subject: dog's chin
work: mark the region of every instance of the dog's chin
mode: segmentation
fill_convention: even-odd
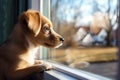
[[[44,46],[50,48],[57,48],[61,46],[63,44],[61,43],[57,45],[53,45],[51,44],[45,43]]]
[[[63,43],[62,43],[58,45],[53,48],[57,48],[61,46],[62,46]]]

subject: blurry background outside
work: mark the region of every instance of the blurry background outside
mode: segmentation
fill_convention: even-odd
[[[108,77],[112,78],[116,78],[115,77],[117,70],[117,54],[118,50],[116,47],[116,39],[118,35],[116,35],[117,25],[117,0],[51,0],[51,19],[53,23],[55,30],[65,38],[65,42],[64,42],[63,46],[57,49],[52,49],[50,55],[52,60],[63,64],[73,68],[80,69],[81,69]]]
[[[76,69],[80,69],[97,74],[105,76],[111,78],[115,79],[117,71],[117,53],[118,49],[116,47],[116,38],[119,36],[116,34],[117,26],[117,18],[116,20],[117,14],[117,0],[50,0],[51,2],[50,6],[51,8],[51,17],[50,17],[53,23],[55,30],[65,38],[65,41],[63,45],[59,48],[50,50],[50,55],[50,59],[57,62],[68,66]],[[16,22],[17,22],[18,16],[20,13],[28,9],[28,2],[31,1],[31,4],[33,0],[0,0],[0,12],[1,10],[0,17],[0,44],[2,44],[6,39],[11,32]],[[42,4],[44,9],[43,10],[43,14],[45,10],[48,15],[48,8],[46,8],[47,4]],[[48,49],[43,50],[44,55],[46,51],[47,54],[48,53]],[[42,3],[46,3],[49,1],[45,0],[40,0],[41,1],[46,1]],[[39,0],[35,2],[39,3]],[[48,54],[44,57],[49,56]],[[36,6],[36,5],[37,4],[33,5]]]

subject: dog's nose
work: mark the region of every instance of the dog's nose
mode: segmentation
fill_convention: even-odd
[[[64,38],[60,38],[60,41],[64,42]]]

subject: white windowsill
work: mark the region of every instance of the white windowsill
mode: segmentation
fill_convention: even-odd
[[[45,72],[44,80],[48,80],[49,79],[50,80],[54,80],[52,79],[57,80],[112,80],[112,79],[98,75],[91,73],[81,70],[79,70],[67,67],[68,66],[60,65],[56,63],[48,62],[51,64],[56,68],[54,70],[46,71]],[[52,77],[51,79],[48,77],[47,78],[48,75]]]

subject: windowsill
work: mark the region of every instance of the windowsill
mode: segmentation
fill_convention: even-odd
[[[51,64],[56,68],[54,70],[46,71],[44,72],[43,77],[44,75],[43,80],[112,80],[112,79],[98,75],[90,73],[85,71],[73,69],[65,66],[54,63],[49,63]]]

